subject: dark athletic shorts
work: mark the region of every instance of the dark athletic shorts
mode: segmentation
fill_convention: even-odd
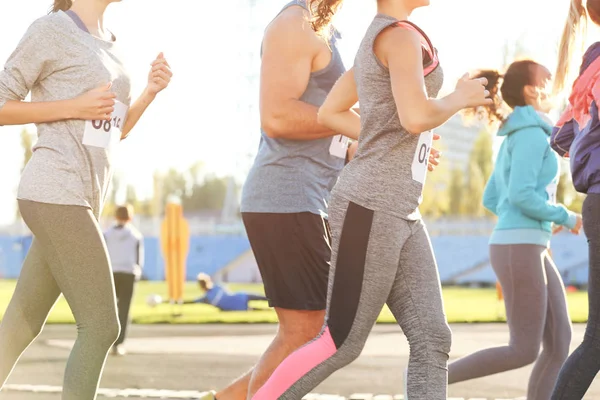
[[[301,213],[242,213],[242,217],[250,243],[262,277],[267,298],[271,307],[295,310],[325,310],[326,306],[328,278],[331,254],[329,226],[327,220],[320,216],[307,212]]]

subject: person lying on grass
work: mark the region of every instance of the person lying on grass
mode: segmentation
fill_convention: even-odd
[[[267,298],[261,295],[242,292],[231,293],[224,287],[214,283],[209,275],[200,272],[197,277],[197,281],[200,288],[204,295],[193,300],[184,301],[184,304],[200,304],[200,303],[212,305],[223,311],[253,311],[264,310],[264,308],[258,308],[250,307],[249,301],[268,301]],[[163,300],[158,296],[154,295],[149,297],[148,304],[153,307],[157,304],[170,302],[167,300]]]

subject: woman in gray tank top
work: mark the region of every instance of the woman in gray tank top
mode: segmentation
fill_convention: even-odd
[[[129,76],[123,67],[115,36],[102,28],[104,10],[109,4],[119,0],[79,0],[73,5],[71,0],[55,0],[51,14],[34,21],[0,73],[0,125],[36,124],[38,137],[31,159],[23,172],[18,192],[19,207],[24,220],[35,237],[23,265],[15,291],[0,325],[0,387],[4,384],[22,353],[40,332],[50,311],[60,295],[64,294],[77,323],[78,334],[66,367],[62,395],[63,400],[91,400],[95,398],[108,351],[119,335],[119,324],[109,257],[98,221],[108,189],[112,172],[113,149],[126,137],[158,93],[168,86],[172,72],[162,54],[154,61],[146,89],[137,101],[131,101]],[[31,102],[23,101],[31,92]]]
[[[287,358],[255,396],[255,400],[300,399],[331,374],[358,357],[384,304],[388,305],[410,343],[407,392],[409,400],[446,400],[447,384],[447,364],[452,336],[444,312],[439,277],[429,238],[418,209],[427,171],[427,162],[433,135],[432,131],[461,109],[490,103],[483,79],[462,78],[452,94],[436,100],[443,78],[436,51],[427,37],[419,28],[406,20],[414,8],[428,5],[428,0],[379,0],[377,14],[362,41],[353,67],[337,82],[320,110],[320,123],[351,138],[360,133],[356,156],[343,171],[331,195],[329,215],[333,239],[326,322],[319,336]],[[326,28],[341,0],[314,0],[313,6],[322,27]],[[358,99],[361,109],[360,116],[349,111]]]

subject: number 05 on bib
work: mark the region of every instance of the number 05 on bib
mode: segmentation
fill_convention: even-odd
[[[116,100],[114,111],[111,116],[111,120],[103,121],[102,120],[86,121],[85,129],[82,142],[84,145],[108,149],[119,143],[122,135],[122,131],[127,113],[128,107],[124,104]]]
[[[430,131],[425,133],[420,134],[413,160],[411,168],[412,174],[412,179],[424,185],[428,168],[428,164],[429,158],[433,137],[433,133],[434,132]]]

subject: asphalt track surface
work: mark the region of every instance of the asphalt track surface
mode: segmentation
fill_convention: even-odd
[[[197,325],[191,326],[169,325],[131,327],[127,345],[129,352],[125,357],[109,357],[101,384],[102,391],[97,399],[110,398],[162,399],[194,398],[199,391],[220,388],[250,368],[268,344],[275,331],[275,325]],[[314,390],[313,399],[339,399],[361,393],[356,398],[381,400],[392,399],[403,392],[403,373],[408,357],[408,345],[399,328],[393,325],[378,325],[374,329],[360,358],[349,366],[333,375]],[[59,400],[64,369],[70,348],[76,335],[74,326],[49,325],[24,354],[9,380],[7,389],[0,394],[0,400]],[[531,366],[514,371],[450,386],[449,399],[515,399],[524,398]],[[482,325],[453,325],[452,359],[468,354],[480,348],[505,344],[509,338],[506,324],[486,324]],[[572,349],[581,342],[585,325],[574,325]],[[585,399],[600,399],[600,382],[596,382],[587,393]]]

